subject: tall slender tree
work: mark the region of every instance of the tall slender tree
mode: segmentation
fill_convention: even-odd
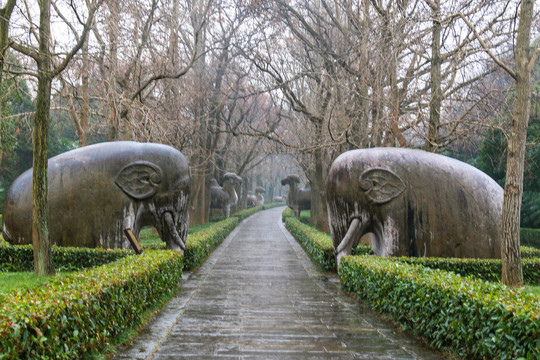
[[[34,116],[33,148],[32,229],[32,235],[34,254],[34,268],[36,275],[50,275],[55,273],[52,255],[49,230],[48,179],[47,175],[48,167],[48,148],[51,90],[52,80],[62,72],[82,46],[86,40],[95,12],[101,4],[102,0],[95,1],[89,9],[88,16],[83,28],[82,34],[78,36],[76,44],[56,66],[52,66],[51,37],[50,19],[51,15],[51,0],[41,0],[39,4],[40,19],[39,24],[38,49],[15,42],[10,42],[12,48],[30,57],[36,62],[37,68],[35,75],[38,81],[36,100],[36,110]]]
[[[502,282],[510,286],[519,287],[523,286],[523,279],[520,244],[520,217],[522,202],[524,165],[527,131],[530,113],[531,87],[531,73],[539,48],[538,42],[536,42],[531,52],[531,30],[534,11],[534,0],[522,0],[519,4],[519,22],[515,47],[514,58],[515,68],[511,67],[494,54],[478,32],[465,16],[460,16],[474,32],[476,38],[481,44],[484,50],[492,59],[498,65],[508,73],[515,81],[516,94],[508,139],[508,144],[505,187],[501,229],[502,243],[501,257],[502,263]]]

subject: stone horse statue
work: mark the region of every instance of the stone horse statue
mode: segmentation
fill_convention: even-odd
[[[287,206],[293,210],[294,214],[298,219],[302,210],[311,210],[311,188],[299,188],[300,180],[299,176],[295,175],[290,175],[280,181],[283,186],[289,185],[289,190],[287,194],[286,200]]]
[[[223,179],[223,186],[220,187],[216,179],[211,179],[210,186],[210,209],[221,209],[227,219],[230,215],[230,208],[236,205],[238,201],[238,196],[235,189],[235,185],[242,185],[242,178],[234,173],[230,172],[224,174]]]

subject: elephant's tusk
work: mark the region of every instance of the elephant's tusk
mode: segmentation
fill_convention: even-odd
[[[345,236],[341,242],[336,250],[338,254],[342,252],[356,236],[357,231],[360,227],[360,221],[358,218],[354,218],[351,223],[347,232]]]

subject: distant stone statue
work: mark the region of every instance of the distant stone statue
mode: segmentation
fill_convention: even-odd
[[[128,228],[138,238],[142,226],[153,226],[170,249],[184,251],[189,223],[188,212],[190,174],[187,159],[177,150],[167,145],[121,141],[96,144],[70,151],[49,159],[48,164],[49,208],[50,221],[49,234],[52,243],[61,246],[116,248],[132,248],[123,232]],[[18,177],[7,192],[3,210],[3,232],[5,240],[13,244],[32,244],[32,168]]]
[[[238,196],[235,189],[235,185],[242,185],[242,178],[234,173],[230,172],[224,174],[223,179],[223,185],[221,188],[216,179],[211,179],[210,188],[210,209],[219,209],[223,211],[224,216],[228,218],[230,215],[230,209],[236,205],[238,201]]]
[[[248,208],[255,207],[257,204],[257,197],[251,190],[247,192],[247,206]]]
[[[349,255],[364,234],[372,232],[372,246],[375,254],[381,256],[404,256],[478,258],[501,258],[501,243],[499,232],[502,217],[503,189],[485,173],[463,162],[444,156],[418,150],[395,148],[372,148],[345,152],[334,161],[327,177],[326,190],[331,232],[338,262],[343,255]]]
[[[256,206],[260,206],[264,205],[264,201],[265,201],[263,194],[266,194],[266,190],[262,187],[259,186],[255,188]]]
[[[294,215],[298,218],[302,210],[311,210],[311,188],[300,188],[300,180],[299,176],[295,175],[290,175],[280,181],[283,186],[289,185],[289,190],[287,194],[286,199],[287,206],[293,210]]]

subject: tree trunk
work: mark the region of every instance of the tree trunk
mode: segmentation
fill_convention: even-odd
[[[2,96],[2,83],[3,75],[5,60],[5,55],[7,47],[8,47],[9,23],[11,15],[16,4],[16,0],[8,0],[4,8],[0,9],[0,99]],[[1,147],[0,149],[0,156],[1,154]]]
[[[51,90],[50,55],[49,44],[50,34],[50,0],[42,0],[40,4],[39,54],[38,69],[38,85],[36,105],[36,111],[34,117],[33,156],[33,168],[32,233],[34,260],[34,269],[37,276],[55,274],[49,232],[49,216],[47,172],[48,168],[48,140]]]
[[[88,64],[89,60],[88,47],[88,41],[86,41],[82,48],[82,55],[81,78],[81,104],[80,121],[79,142],[79,147],[83,147],[87,145],[87,136],[90,111],[89,83],[89,73]]]
[[[118,4],[116,1],[111,1],[107,3],[110,13],[108,28],[108,34],[110,47],[109,52],[109,76],[107,84],[107,88],[108,92],[107,96],[109,111],[109,121],[108,130],[106,136],[106,141],[117,141],[120,137],[120,115],[118,109],[119,96],[117,90],[118,62],[118,29],[120,18]]]
[[[520,246],[520,217],[523,188],[523,176],[527,129],[530,112],[531,86],[531,65],[534,60],[530,58],[530,36],[534,4],[533,0],[523,0],[521,4],[520,17],[516,46],[515,60],[516,64],[516,96],[508,145],[506,176],[501,233],[502,233],[502,282],[507,285],[518,287],[523,286],[523,279]]]
[[[426,147],[427,151],[435,152],[438,147],[439,137],[440,115],[442,102],[441,79],[441,70],[440,45],[441,39],[440,0],[435,0],[432,2],[427,2],[432,6],[433,16],[432,41],[432,50],[430,86],[431,90],[431,97],[429,105],[429,114],[428,137]]]

